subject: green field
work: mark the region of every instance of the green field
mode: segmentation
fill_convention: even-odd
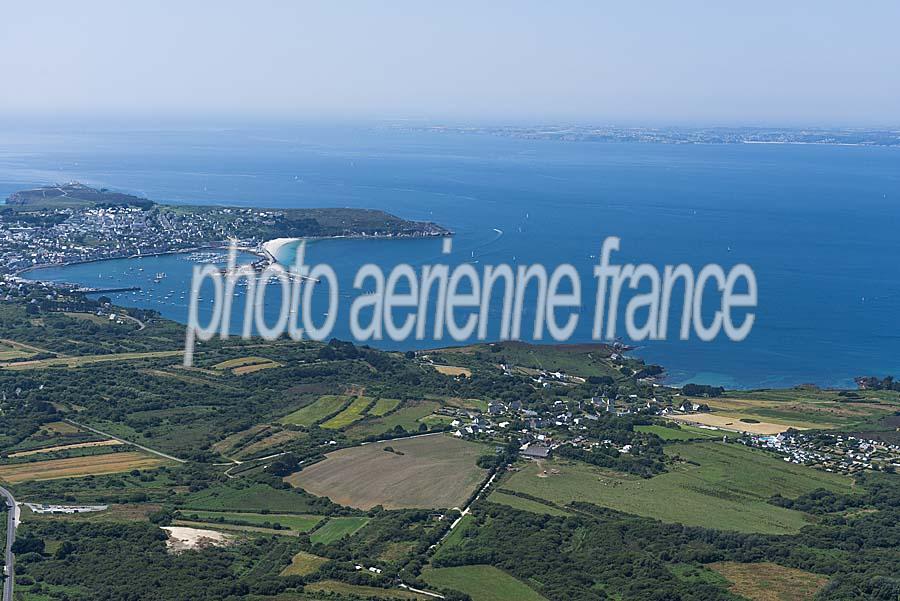
[[[368,406],[372,404],[373,399],[369,397],[359,396],[352,401],[342,412],[321,424],[321,427],[329,429],[340,429],[362,419],[364,412]]]
[[[397,399],[385,399],[379,398],[376,402],[373,407],[369,409],[368,414],[372,416],[379,417],[397,408],[401,401]]]
[[[311,512],[305,497],[291,491],[274,489],[265,485],[255,484],[240,489],[227,487],[214,487],[190,495],[185,501],[183,508],[187,511],[196,509],[201,510],[223,511],[239,509],[254,512],[268,512],[307,514]]]
[[[307,532],[311,530],[323,520],[325,516],[284,514],[270,514],[227,512],[218,512],[199,510],[184,510],[183,515],[185,519],[213,522],[221,518],[227,523],[238,523],[256,526],[269,527],[277,523],[282,527],[299,532]]]
[[[342,538],[346,535],[351,535],[355,533],[368,523],[369,518],[361,517],[335,517],[329,519],[327,522],[310,535],[310,541],[315,544],[317,543],[328,544]]]
[[[535,513],[558,516],[567,516],[572,515],[567,512],[545,504],[532,500],[504,493],[499,490],[495,490],[488,498],[490,502],[507,505],[514,508]]]
[[[736,444],[706,443],[667,445],[667,454],[688,460],[671,467],[669,472],[646,480],[576,462],[558,461],[543,464],[531,463],[512,476],[502,487],[546,499],[561,505],[574,501],[590,502],[624,512],[692,526],[702,526],[726,530],[779,534],[796,532],[810,521],[806,514],[768,504],[767,500],[776,493],[792,498],[818,488],[846,493],[851,491],[850,478],[784,462],[765,453]],[[560,473],[540,478],[539,473],[550,467],[558,469]]]
[[[683,441],[701,438],[721,438],[723,433],[685,425],[681,426],[680,429],[671,428],[660,425],[646,425],[644,426],[635,426],[634,430],[640,432],[652,433],[667,441]]]
[[[280,575],[285,576],[295,575],[300,576],[307,576],[316,572],[323,565],[330,560],[304,551],[299,551],[292,559],[292,563],[281,571]]]
[[[429,568],[422,571],[422,578],[432,586],[452,589],[468,594],[473,601],[544,601],[543,597],[520,581],[501,570],[491,566],[480,565],[433,569]]]
[[[306,426],[311,426],[342,409],[349,401],[351,397],[332,395],[326,395],[321,397],[311,404],[304,407],[282,418],[281,422],[287,424],[292,424]]]
[[[435,410],[440,407],[439,403],[432,401],[407,401],[402,408],[386,416],[368,420],[352,426],[347,430],[348,434],[355,439],[365,438],[366,436],[383,434],[392,430],[398,425],[409,431],[416,431],[423,418],[429,415]]]

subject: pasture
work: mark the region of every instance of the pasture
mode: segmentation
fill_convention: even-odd
[[[292,559],[291,564],[284,568],[280,574],[282,576],[308,576],[318,571],[329,559],[312,554],[304,551],[299,551]]]
[[[406,401],[401,408],[390,414],[379,418],[369,419],[353,425],[347,429],[348,436],[357,440],[373,435],[380,435],[391,431],[398,425],[409,431],[416,431],[424,419],[440,407],[440,403],[433,401]]]
[[[327,544],[339,540],[345,536],[351,536],[361,529],[369,522],[369,518],[363,517],[332,517],[325,523],[310,535],[310,541],[314,544],[320,543]]]
[[[276,524],[297,532],[308,532],[317,526],[325,517],[317,515],[278,514],[245,513],[241,512],[221,512],[198,510],[182,510],[183,518],[190,520],[214,523],[218,521],[241,525],[259,526],[270,528]]]
[[[381,504],[388,509],[417,508],[449,508],[461,506],[484,477],[486,471],[476,466],[476,459],[487,451],[487,447],[438,434],[371,444],[339,450],[328,454],[326,459],[285,478],[289,483],[318,496],[327,496],[334,502],[365,510]],[[385,451],[386,446],[392,448],[394,452]]]
[[[499,569],[489,565],[473,565],[467,566],[444,568],[425,568],[420,577],[432,586],[452,589],[468,594],[473,601],[545,601],[545,598],[519,580]]]
[[[767,500],[776,493],[792,498],[818,488],[845,493],[852,491],[850,478],[784,462],[763,452],[736,444],[702,443],[666,445],[667,455],[680,457],[683,461],[671,467],[669,472],[647,480],[573,461],[532,462],[502,483],[502,488],[530,494],[563,506],[573,501],[585,501],[628,513],[659,519],[666,522],[736,531],[776,534],[795,533],[810,521],[806,514],[768,504]],[[545,476],[544,471],[551,467],[559,471]]]
[[[336,413],[349,403],[351,397],[335,395],[325,395],[320,397],[312,403],[303,407],[296,411],[282,418],[281,422],[285,424],[293,424],[309,427],[326,418],[331,415]]]
[[[354,399],[347,407],[338,414],[321,424],[321,427],[328,429],[339,429],[347,426],[363,418],[365,410],[373,403],[373,399],[369,397],[359,396]]]
[[[253,484],[248,486],[239,487],[223,486],[213,487],[192,494],[185,501],[182,508],[186,512],[193,509],[216,511],[238,510],[242,511],[299,514],[309,514],[311,510],[305,497],[289,490],[279,490],[260,484]]]
[[[99,475],[126,472],[136,469],[153,469],[167,462],[157,457],[139,452],[123,452],[79,457],[6,465],[0,465],[0,479],[13,484],[20,482],[46,480],[94,475]]]
[[[400,404],[400,400],[396,399],[384,399],[380,398],[375,402],[374,406],[369,409],[368,414],[372,416],[379,417],[384,415],[396,409]]]
[[[500,489],[495,489],[489,496],[487,500],[494,503],[506,505],[517,509],[534,513],[556,516],[569,516],[571,514],[552,505],[542,503],[529,499],[505,493]]]
[[[671,428],[655,424],[653,425],[643,425],[634,427],[635,431],[655,434],[665,441],[682,441],[698,439],[704,439],[721,438],[724,433],[711,430],[684,425],[679,428]]]

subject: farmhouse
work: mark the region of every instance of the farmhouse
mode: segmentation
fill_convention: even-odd
[[[549,457],[551,453],[551,449],[547,446],[536,444],[529,444],[526,448],[521,451],[521,456],[530,459],[545,459]]]

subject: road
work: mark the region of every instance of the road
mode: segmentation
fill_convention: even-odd
[[[132,446],[149,453],[170,460],[180,463],[187,463],[187,461],[164,453],[139,444],[131,441],[126,440],[108,433],[79,423],[69,419],[65,419],[63,420],[75,426],[112,439],[124,444]]]
[[[7,576],[4,581],[3,594],[3,601],[12,601],[14,581],[13,575],[14,571],[14,558],[12,550],[12,546],[15,540],[15,535],[19,520],[19,508],[11,492],[4,488],[0,487],[0,495],[4,496],[9,509],[8,513],[7,536],[5,551],[5,573]]]

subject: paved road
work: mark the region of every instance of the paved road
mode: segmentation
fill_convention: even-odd
[[[3,601],[12,601],[14,581],[13,577],[14,565],[14,557],[12,551],[12,546],[15,540],[15,534],[19,519],[19,509],[11,492],[0,486],[0,495],[4,496],[9,507],[8,516],[7,533],[7,537],[5,549],[5,569],[8,576],[5,578],[3,590]]]

